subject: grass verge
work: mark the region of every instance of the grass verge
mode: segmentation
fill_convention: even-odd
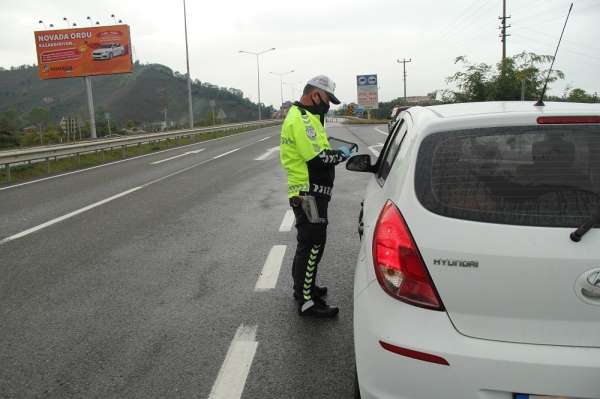
[[[171,139],[121,148],[117,148],[110,150],[99,151],[55,159],[46,160],[15,166],[11,166],[10,175],[10,182],[7,169],[0,165],[0,185],[6,185],[10,183],[22,182],[34,179],[86,168],[112,162],[118,160],[182,146],[237,134],[258,129],[257,127],[250,127],[232,130],[208,132],[199,133],[193,136],[176,139]],[[276,126],[278,123],[271,125],[261,126],[260,128],[272,126]]]

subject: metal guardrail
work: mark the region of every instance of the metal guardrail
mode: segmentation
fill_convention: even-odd
[[[10,182],[11,178],[11,165],[16,164],[30,163],[42,160],[46,161],[49,171],[49,163],[51,159],[55,159],[71,156],[78,156],[89,153],[109,150],[109,151],[121,148],[125,155],[127,147],[136,146],[143,144],[152,143],[173,139],[177,140],[182,138],[200,135],[206,133],[237,130],[251,127],[270,126],[280,124],[282,120],[265,120],[263,121],[258,121],[230,124],[183,130],[127,136],[117,138],[93,140],[74,143],[30,148],[25,149],[0,151],[0,165],[4,165],[6,180]]]

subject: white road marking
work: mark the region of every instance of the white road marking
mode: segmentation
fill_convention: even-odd
[[[241,325],[237,330],[228,350],[223,364],[220,370],[210,393],[209,399],[240,399],[242,395],[245,385],[258,345],[256,337],[257,326],[247,326]]]
[[[268,136],[264,138],[257,141],[258,142],[260,142],[265,141],[271,137],[272,136]]]
[[[31,228],[9,237],[0,240],[0,245],[23,237],[45,228],[70,218],[102,205],[114,200],[125,196],[139,190],[145,186],[138,186],[105,199],[89,205],[67,214],[54,219],[48,221],[37,226]]]
[[[375,149],[377,147],[382,147],[383,145],[383,143],[378,143],[378,144],[370,146],[367,148],[377,157],[379,157],[380,153],[381,152]]]
[[[216,156],[211,159],[217,159],[225,156],[235,152],[239,150],[241,148],[237,148],[232,150],[231,150],[222,154]]]
[[[274,147],[270,148],[265,152],[265,153],[254,159],[260,161],[265,160],[271,156],[274,152],[279,151],[279,146]]]
[[[262,291],[275,288],[287,246],[285,245],[274,245],[271,249],[268,255],[258,280],[255,287],[255,291]]]
[[[185,168],[156,179],[113,196],[84,207],[72,212],[41,224],[6,238],[0,240],[0,245],[4,244],[19,238],[23,237],[60,222],[75,216],[99,206],[132,193],[136,191],[187,171],[207,163],[213,160],[232,153],[240,149],[248,147],[256,143],[252,143],[247,145],[227,152],[211,159],[201,161]]]
[[[388,132],[383,131],[380,129],[376,127],[375,126],[374,130],[386,136],[390,135],[389,134]]]
[[[166,152],[177,150],[188,147],[202,145],[209,142],[215,141],[219,141],[234,138],[237,136],[256,132],[256,130],[252,130],[250,131],[213,139],[206,140],[198,143],[194,143],[158,151],[125,159],[103,164],[90,167],[47,177],[25,182],[0,188],[0,191],[11,189],[36,183],[57,178],[80,173],[125,162]],[[259,130],[264,128],[260,128]]]
[[[151,165],[155,165],[159,164],[175,159],[188,155],[195,154],[197,154],[205,150],[204,148],[196,150],[195,150],[184,153],[171,157],[157,161],[150,163]]]
[[[292,210],[290,209],[291,210],[287,210],[285,214],[279,229],[279,232],[287,232],[291,231],[291,229],[295,221],[295,216]]]

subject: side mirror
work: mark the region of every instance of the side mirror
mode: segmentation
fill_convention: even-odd
[[[371,165],[371,159],[370,155],[366,154],[360,154],[351,157],[347,160],[346,165],[346,169],[350,171],[364,172],[368,172],[375,173],[375,165]]]

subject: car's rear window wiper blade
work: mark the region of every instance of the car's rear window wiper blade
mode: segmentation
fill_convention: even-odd
[[[600,223],[600,210],[599,210],[594,214],[583,224],[573,232],[570,235],[571,240],[575,242],[579,242],[584,235],[592,228],[596,225]]]

